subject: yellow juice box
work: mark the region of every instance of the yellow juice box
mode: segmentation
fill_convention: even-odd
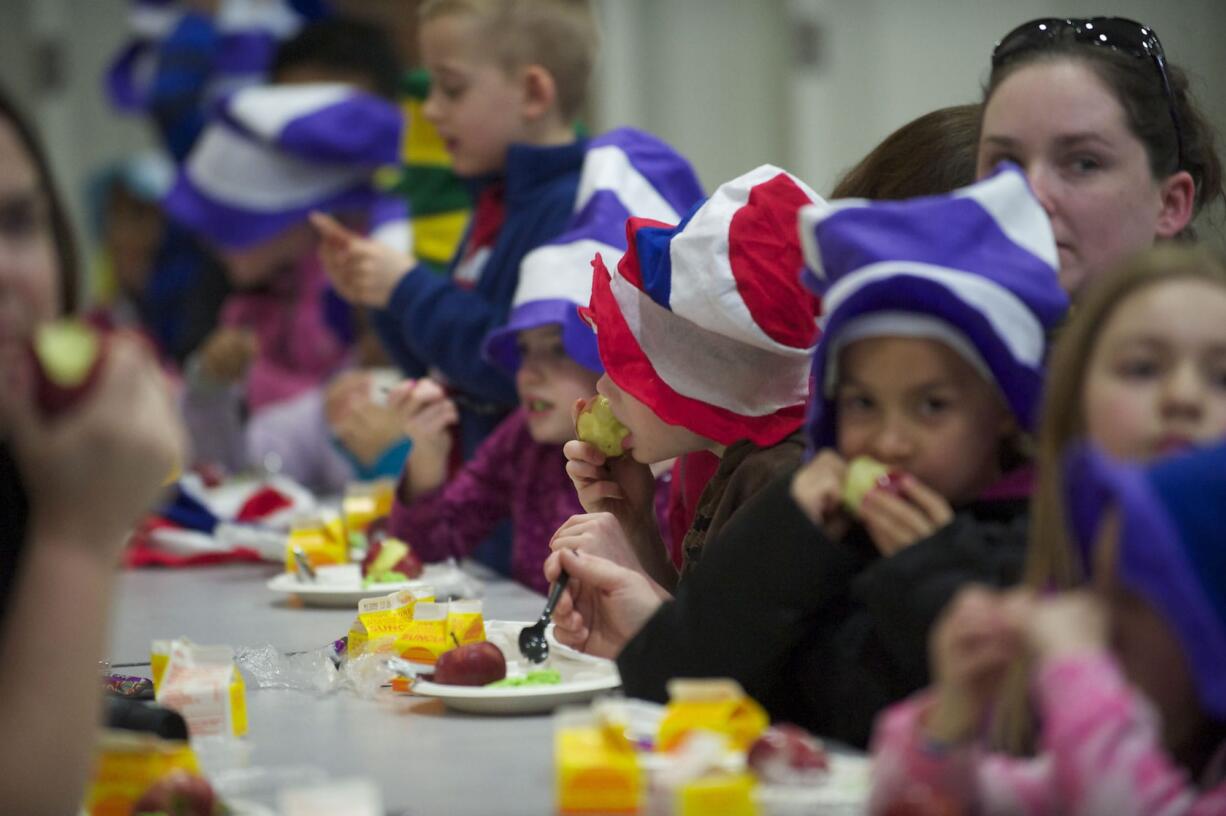
[[[708,816],[715,813],[724,816],[757,816],[758,811],[753,798],[755,781],[751,774],[744,773],[705,776],[683,784],[677,791],[674,809],[677,816]]]
[[[621,732],[601,725],[587,709],[561,709],[555,718],[555,756],[557,813],[566,816],[582,814],[634,814],[639,812],[643,802],[643,776],[633,749]]]
[[[460,600],[453,601],[448,605],[447,638],[450,643],[462,645],[486,640],[482,612],[482,600]]]
[[[351,484],[346,488],[342,503],[342,516],[346,532],[365,532],[372,521],[390,514],[394,498],[395,482],[389,478],[375,481]]]
[[[151,734],[118,730],[104,730],[97,741],[93,771],[85,793],[83,810],[91,816],[129,816],[138,801],[153,784],[172,771],[180,770],[199,775],[200,769],[196,758],[187,742],[161,739]]]
[[[245,685],[234,664],[233,650],[226,646],[200,646],[176,641],[172,646],[170,656],[156,698],[161,705],[178,711],[186,721],[191,737],[216,735],[241,736],[247,732]]]
[[[323,513],[318,516],[295,524],[291,530],[286,545],[286,571],[295,574],[298,568],[294,552],[299,549],[313,568],[325,565],[348,563],[348,546],[340,517],[334,513]]]
[[[366,651],[369,639],[369,634],[365,626],[360,617],[356,617],[349,629],[347,633],[346,660],[351,660],[361,655]]]
[[[723,735],[731,747],[740,751],[746,751],[752,743],[769,726],[769,719],[762,707],[749,697],[735,681],[728,679],[674,679],[668,683],[670,701],[660,724],[656,750],[670,751],[692,730],[704,730]]]
[[[419,602],[414,607],[413,618],[395,641],[394,649],[401,658],[418,663],[433,665],[441,654],[454,646],[448,637],[448,622],[447,605],[430,602]]]

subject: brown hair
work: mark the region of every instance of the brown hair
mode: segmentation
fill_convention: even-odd
[[[1155,285],[1174,280],[1197,279],[1226,287],[1226,262],[1205,246],[1164,243],[1140,253],[1115,270],[1092,281],[1056,340],[1049,364],[1039,428],[1037,459],[1037,487],[1031,501],[1025,584],[1039,590],[1068,588],[1081,584],[1085,578],[1069,537],[1064,500],[1063,457],[1070,444],[1086,436],[1083,396],[1088,367],[1102,330],[1120,304],[1135,294]],[[994,738],[1000,747],[1015,753],[1028,752],[1033,746],[1033,725],[1028,706],[1027,669],[1019,665],[1010,674]]]
[[[981,111],[981,105],[967,104],[938,109],[917,118],[895,130],[838,181],[831,194],[831,198],[863,198],[881,200],[894,200],[945,193],[975,182],[976,157]]]
[[[28,119],[22,112],[4,88],[0,86],[0,117],[11,123],[21,145],[26,151],[35,167],[42,191],[47,198],[51,231],[57,258],[57,273],[59,277],[59,313],[72,313],[78,305],[78,259],[75,241],[66,210],[58,193],[58,189],[43,150]]]
[[[423,23],[448,14],[468,14],[477,18],[497,57],[505,68],[509,70],[537,63],[550,73],[557,87],[558,108],[564,119],[571,120],[578,116],[585,103],[599,39],[596,23],[589,0],[424,0],[418,16]]]
[[[1126,123],[1130,131],[1144,146],[1153,178],[1162,179],[1182,170],[1188,171],[1195,183],[1194,216],[1215,200],[1226,200],[1220,158],[1217,152],[1215,132],[1191,92],[1187,75],[1183,70],[1169,62],[1165,65],[1173,100],[1168,102],[1159,73],[1153,61],[1134,57],[1104,48],[1062,40],[1043,47],[1022,52],[992,71],[984,95],[984,107],[1007,78],[1023,67],[1040,61],[1077,60],[1089,68],[1110,90],[1125,112]],[[1172,106],[1179,123],[1182,140],[1182,158],[1171,113]],[[1184,238],[1196,237],[1190,225],[1178,236]]]

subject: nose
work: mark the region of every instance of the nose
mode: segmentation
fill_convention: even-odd
[[[1051,170],[1039,162],[1033,162],[1024,168],[1026,177],[1035,196],[1049,217],[1053,216],[1057,199],[1055,179]]]
[[[872,451],[874,458],[889,466],[905,466],[914,454],[915,448],[913,437],[903,420],[898,417],[887,417],[874,437],[872,443]]]
[[[1161,411],[1164,418],[1169,420],[1194,421],[1199,419],[1204,407],[1204,382],[1194,360],[1184,360],[1172,369],[1163,382],[1161,392]]]
[[[442,114],[440,114],[438,99],[439,92],[432,81],[430,88],[421,108],[422,114],[426,120],[435,125]]]

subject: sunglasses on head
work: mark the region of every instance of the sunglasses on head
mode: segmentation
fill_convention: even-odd
[[[1183,167],[1182,130],[1168,76],[1164,52],[1156,31],[1138,22],[1120,17],[1096,17],[1092,18],[1041,18],[1025,23],[1011,31],[995,45],[992,55],[992,68],[998,69],[1020,54],[1046,48],[1059,42],[1066,41],[1106,48],[1137,58],[1149,59],[1156,65],[1174,128],[1177,149],[1178,167]]]

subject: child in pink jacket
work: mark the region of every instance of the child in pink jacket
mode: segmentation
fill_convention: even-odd
[[[1091,583],[1086,589],[1039,597],[1020,591],[1003,595],[971,588],[957,598],[933,637],[935,688],[886,711],[876,727],[873,814],[1073,814],[1203,816],[1226,814],[1226,537],[1226,444],[1140,466],[1119,464],[1089,447],[1075,448],[1065,463],[1065,496],[1071,531]],[[1000,679],[999,666],[1022,646],[1036,659],[1031,689],[1041,726],[1038,757],[1020,758],[991,754],[962,739],[974,699]]]

